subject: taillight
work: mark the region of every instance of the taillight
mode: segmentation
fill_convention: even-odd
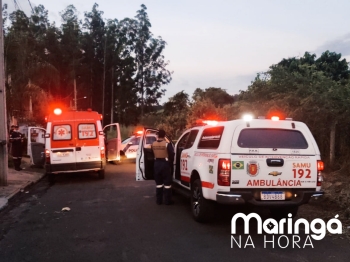
[[[317,163],[317,186],[321,186],[323,181],[323,179],[321,171],[325,170],[324,169],[324,165],[323,161],[318,160]]]
[[[105,157],[105,147],[101,147],[100,153],[101,159],[102,161]]]
[[[230,179],[231,173],[231,160],[229,159],[219,159],[218,166],[218,185],[221,186],[230,186],[230,182],[231,178]]]
[[[50,151],[47,149],[45,149],[45,162],[48,164],[50,164]]]
[[[319,171],[323,171],[324,169],[324,165],[323,161],[319,160],[317,162],[317,170]]]

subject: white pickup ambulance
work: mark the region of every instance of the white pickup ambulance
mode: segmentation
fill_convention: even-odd
[[[63,173],[69,173],[89,171],[97,171],[99,178],[104,179],[106,161],[120,161],[120,148],[121,140],[119,124],[115,123],[105,126],[102,130],[101,120],[103,116],[92,110],[82,111],[67,111],[57,108],[47,118],[47,125],[46,130],[33,127],[29,128],[29,132],[31,139],[28,139],[28,150],[33,164],[44,163],[46,172],[49,176],[49,180],[52,182],[56,174]],[[43,132],[45,141],[42,140]],[[41,148],[42,152],[39,152]]]
[[[281,215],[285,217],[289,213],[295,216],[299,206],[308,202],[311,197],[324,195],[321,189],[323,164],[317,144],[306,124],[291,119],[279,120],[276,116],[271,119],[244,119],[222,122],[209,121],[209,125],[194,127],[184,132],[175,145],[175,155],[173,177],[173,187],[188,192],[191,198],[192,213],[195,220],[200,222],[206,220],[213,215],[212,206],[214,202],[227,205],[246,204],[270,208],[272,215]],[[136,181],[153,179],[153,159],[151,149],[143,148],[144,142],[141,138],[136,164]],[[150,132],[156,132],[156,130],[145,130],[143,138]]]

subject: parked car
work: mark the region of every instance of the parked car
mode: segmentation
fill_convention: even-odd
[[[136,159],[136,155],[139,145],[142,133],[143,132],[138,132],[122,141],[121,144],[121,149],[120,154],[123,159],[130,159],[134,160]],[[150,134],[146,136],[145,144],[146,142],[146,147],[150,147],[153,142],[156,141],[157,137],[156,134]]]

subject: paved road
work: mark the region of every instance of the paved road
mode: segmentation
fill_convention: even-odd
[[[130,164],[108,165],[105,180],[98,180],[96,173],[65,175],[58,176],[55,184],[50,186],[46,177],[31,188],[27,194],[23,193],[11,201],[10,205],[0,213],[0,261],[270,261],[349,261],[350,247],[348,240],[337,238],[326,238],[320,241],[312,240],[314,248],[309,247],[302,249],[289,247],[285,249],[275,248],[264,248],[262,236],[251,234],[255,247],[239,248],[235,245],[231,249],[231,218],[234,213],[226,208],[217,209],[217,218],[210,224],[197,224],[191,217],[189,200],[179,195],[174,196],[175,206],[157,206],[154,200],[154,181],[135,182],[135,164]],[[70,212],[61,212],[64,207],[70,207]],[[242,224],[238,231],[242,232]]]

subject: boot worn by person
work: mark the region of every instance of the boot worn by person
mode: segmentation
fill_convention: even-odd
[[[20,159],[19,159],[14,159],[15,170],[17,171],[21,171],[23,169],[20,167],[21,161]]]
[[[165,205],[172,205],[175,203],[171,200],[172,194],[172,190],[170,185],[169,188],[165,188],[167,187],[165,185],[164,191]]]
[[[157,187],[156,190],[156,203],[159,205],[161,205],[163,201],[163,186],[161,187]]]

